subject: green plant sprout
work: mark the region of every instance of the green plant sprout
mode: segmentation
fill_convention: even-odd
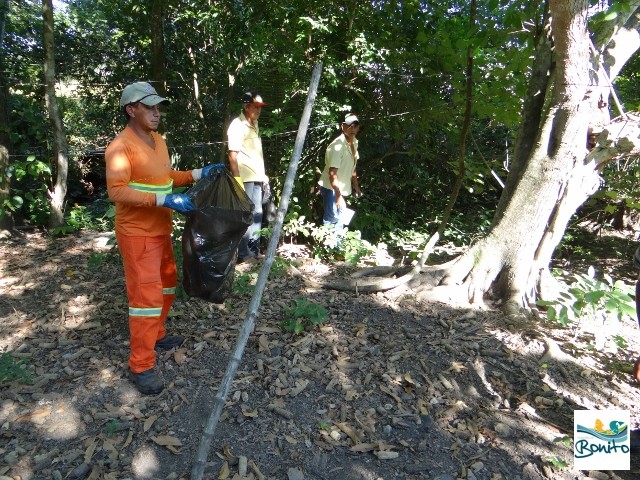
[[[252,293],[254,288],[253,282],[257,277],[257,273],[243,273],[239,274],[236,272],[235,278],[233,284],[233,290],[237,293],[243,295]]]
[[[271,278],[282,278],[286,276],[291,262],[288,260],[278,256],[275,256],[269,274]]]
[[[32,372],[32,367],[27,364],[27,359],[16,359],[11,356],[9,352],[5,352],[0,355],[0,383],[5,383],[14,382],[29,384],[33,383],[34,376]]]
[[[307,327],[312,328],[322,323],[328,319],[328,314],[326,309],[318,304],[312,303],[304,298],[297,298],[293,307],[284,308],[284,319],[281,323],[281,327],[283,331],[298,334],[302,333]]]

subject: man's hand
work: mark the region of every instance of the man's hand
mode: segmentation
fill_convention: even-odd
[[[200,169],[192,169],[192,176],[194,181],[198,181],[202,178],[206,178],[207,176],[213,169],[224,168],[224,164],[211,164],[213,165],[208,165]]]
[[[224,164],[213,164],[203,167],[202,172],[202,177],[206,178],[211,171],[215,169],[222,169],[224,168]]]
[[[173,209],[177,211],[182,213],[186,213],[193,212],[196,208],[189,197],[185,194],[169,194],[165,195],[161,194],[156,194],[157,205]]]
[[[336,201],[335,199],[336,206],[338,210],[342,210],[346,208],[346,203],[343,196],[342,195],[338,193],[337,195],[336,193]]]

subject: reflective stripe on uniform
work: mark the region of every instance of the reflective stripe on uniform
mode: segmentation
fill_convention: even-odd
[[[176,288],[177,287],[171,287],[169,288],[163,288],[163,295],[168,295],[175,294]]]
[[[133,307],[129,307],[129,316],[150,317],[159,317],[162,311],[162,307],[142,308]]]
[[[171,180],[169,184],[163,185],[154,185],[132,182],[128,184],[131,188],[138,191],[151,193],[162,194],[171,194],[173,189],[173,180]]]

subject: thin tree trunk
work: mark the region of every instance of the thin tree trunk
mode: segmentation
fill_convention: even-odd
[[[234,102],[234,95],[235,89],[234,89],[237,76],[244,66],[244,61],[240,60],[237,65],[233,74],[229,73],[228,75],[227,98],[225,104],[224,118],[223,125],[223,129],[221,137],[223,142],[223,145],[220,151],[219,163],[225,163],[227,148],[226,149],[227,137],[227,130],[231,120],[231,106]]]
[[[8,122],[8,101],[9,97],[8,84],[5,74],[4,49],[4,42],[6,17],[10,7],[10,0],[4,0],[0,8],[0,230],[5,231],[9,231],[13,229],[14,225],[14,218],[11,210],[5,207],[10,198],[10,183],[8,174],[10,145]]]
[[[164,29],[163,29],[165,5],[165,0],[153,0],[151,14],[151,30],[152,52],[151,64],[152,76],[152,83],[161,96],[166,95],[166,70],[165,66],[166,62],[164,43]]]
[[[55,54],[53,9],[52,0],[43,0],[42,5],[44,28],[43,42],[44,46],[44,56],[45,100],[53,131],[54,142],[57,170],[56,181],[53,190],[50,194],[51,200],[51,209],[49,223],[50,228],[61,227],[64,223],[64,205],[67,189],[68,165],[69,154],[62,120],[55,92]]]
[[[191,46],[187,46],[187,52],[190,62],[191,62],[192,74],[193,94],[199,120],[201,121],[202,125],[205,130],[204,138],[209,138],[212,132],[208,131],[208,124],[205,120],[204,109],[201,101],[200,94],[200,90],[197,69],[197,64],[193,49]]]

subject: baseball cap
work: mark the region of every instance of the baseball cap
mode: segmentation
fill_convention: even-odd
[[[350,113],[345,116],[344,121],[343,123],[347,125],[351,125],[355,123],[359,123],[358,117],[354,114],[352,113]]]
[[[241,99],[242,103],[247,104],[255,104],[259,106],[263,106],[267,104],[263,102],[263,101],[262,97],[258,94],[254,92],[245,92],[242,97]]]
[[[158,95],[155,89],[147,82],[136,82],[126,86],[122,93],[120,101],[120,108],[132,103],[140,102],[148,106],[154,106],[164,102],[169,103],[169,100]]]

